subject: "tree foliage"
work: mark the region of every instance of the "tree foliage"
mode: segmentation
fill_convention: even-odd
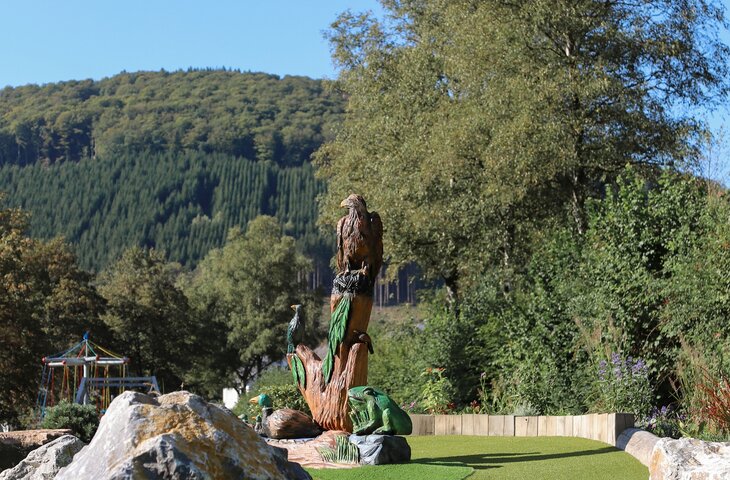
[[[107,310],[102,319],[114,333],[116,350],[123,352],[131,359],[129,370],[135,376],[156,376],[161,389],[169,391],[178,389],[191,362],[192,340],[189,323],[190,309],[187,298],[175,284],[176,266],[166,263],[164,256],[159,251],[134,247],[127,251],[99,277],[99,292],[107,300]]]
[[[201,365],[202,370],[223,366],[223,375],[236,375],[242,387],[257,374],[284,357],[286,350],[286,329],[293,314],[289,306],[295,304],[304,304],[305,310],[307,340],[319,338],[319,300],[313,292],[307,290],[302,274],[311,266],[310,261],[297,251],[294,239],[282,234],[277,222],[273,217],[261,216],[250,222],[245,232],[237,229],[231,230],[225,245],[220,249],[212,250],[195,271],[187,288],[192,302],[212,334],[227,332],[217,338],[210,338],[217,351],[235,355],[237,361],[226,364],[214,361],[211,366]]]
[[[710,366],[715,373],[726,367],[727,332],[717,318],[723,310],[724,286],[721,272],[728,217],[718,211],[727,212],[727,199],[709,194],[705,183],[691,176],[667,172],[647,178],[630,167],[622,174],[603,200],[591,202],[587,219],[589,228],[583,237],[564,227],[552,233],[535,253],[525,274],[521,276],[501,322],[506,346],[497,359],[510,401],[527,402],[541,412],[581,411],[594,405],[601,392],[596,393],[599,363],[620,354],[622,358],[641,359],[654,386],[653,398],[666,403],[695,390],[689,370]],[[686,354],[700,350],[699,359]]]
[[[31,233],[41,237],[63,235],[77,246],[81,263],[86,268],[100,270],[119,257],[126,249],[135,246],[164,250],[171,261],[177,261],[192,269],[210,249],[222,246],[229,229],[236,225],[244,225],[261,213],[276,216],[284,232],[297,238],[300,248],[317,257],[320,268],[327,268],[332,249],[333,240],[321,235],[316,226],[317,206],[314,198],[324,190],[323,182],[315,180],[311,165],[283,168],[271,163],[251,161],[226,155],[190,152],[182,154],[127,154],[103,158],[89,159],[49,167],[37,164],[31,166],[0,168],[0,186],[6,189],[9,202],[32,212]]]
[[[6,87],[0,91],[0,165],[26,165],[41,161],[48,164],[122,152],[172,152],[191,151],[214,152],[290,166],[304,164],[322,141],[329,137],[342,109],[340,98],[324,90],[322,81],[301,77],[280,77],[273,75],[212,69],[202,70],[121,73],[98,81],[88,80],[62,82],[40,86]]]
[[[461,283],[487,267],[502,263],[505,276],[526,262],[532,228],[568,211],[578,232],[586,231],[585,199],[595,196],[626,164],[667,165],[691,159],[696,153],[703,126],[684,105],[707,106],[727,91],[727,50],[716,34],[724,22],[720,5],[712,1],[649,0],[636,2],[550,1],[536,0],[517,2],[459,0],[385,1],[387,18],[381,22],[368,15],[342,14],[329,31],[335,58],[342,68],[337,85],[349,97],[343,130],[318,155],[323,176],[331,180],[323,209],[352,190],[364,194],[388,221],[386,248],[396,266],[416,260],[427,275],[442,279],[455,296]]]
[[[98,317],[104,308],[104,303],[91,284],[92,277],[79,269],[68,245],[59,240],[41,241],[27,236],[27,214],[17,209],[0,208],[0,337],[3,341],[3,348],[0,353],[0,421],[16,424],[21,416],[34,406],[42,357],[78,340],[84,331],[91,331],[101,339],[107,338],[106,331]]]

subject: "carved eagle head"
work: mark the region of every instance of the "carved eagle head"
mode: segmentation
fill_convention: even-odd
[[[366,203],[364,199],[361,195],[355,194],[351,194],[345,199],[341,202],[340,206],[344,208],[352,209],[356,210],[359,214],[367,214],[367,207]]]

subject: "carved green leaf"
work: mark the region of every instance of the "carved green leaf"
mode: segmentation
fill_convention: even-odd
[[[291,360],[291,368],[293,376],[298,386],[303,389],[306,388],[306,375],[304,366],[302,361],[298,356],[294,355]]]
[[[339,302],[332,315],[329,330],[328,338],[329,342],[327,354],[322,364],[323,374],[326,383],[329,383],[333,370],[335,353],[339,345],[343,340],[346,333],[351,305],[351,299],[349,295],[344,295]]]

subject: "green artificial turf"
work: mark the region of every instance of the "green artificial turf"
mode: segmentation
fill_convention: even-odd
[[[366,466],[349,469],[306,469],[315,480],[333,480],[338,479],[359,480],[461,480],[468,477],[475,470],[471,467],[430,465],[413,463],[409,464],[374,466]]]
[[[376,478],[380,480],[456,480],[468,477],[468,480],[494,479],[563,480],[577,479],[600,480],[645,480],[648,476],[648,469],[631,456],[601,442],[569,437],[486,437],[464,436],[420,436],[407,438],[412,448],[412,461],[408,464],[357,468],[348,470],[307,469],[315,480],[343,480]]]

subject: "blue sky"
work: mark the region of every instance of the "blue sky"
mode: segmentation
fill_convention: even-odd
[[[113,75],[123,70],[175,70],[190,67],[228,67],[279,74],[297,74],[318,78],[334,76],[329,47],[322,34],[339,12],[349,9],[356,11],[373,10],[381,12],[377,0],[144,0],[5,0],[2,4],[3,25],[0,29],[0,87],[74,79],[99,78]]]
[[[2,7],[3,26],[0,30],[0,87],[110,76],[122,71],[184,69],[190,67],[225,67],[279,74],[305,75],[316,78],[335,78],[335,71],[330,56],[329,45],[322,35],[338,13],[348,9],[355,11],[373,10],[380,14],[380,6],[377,0],[65,0],[3,0]],[[726,103],[709,117],[711,127],[716,132],[730,120],[730,105]],[[730,0],[722,0],[729,11]],[[730,34],[724,36],[730,43]]]

